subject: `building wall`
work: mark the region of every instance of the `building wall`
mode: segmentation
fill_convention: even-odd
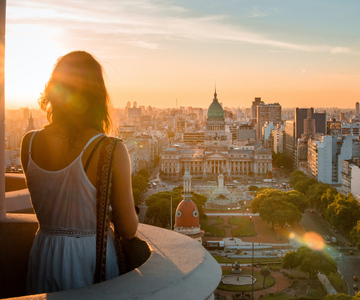
[[[309,140],[308,147],[308,164],[312,175],[318,180],[324,183],[333,184],[341,184],[342,180],[342,161],[352,158],[355,147],[354,146],[357,141],[357,137],[353,136],[322,136],[319,141]]]
[[[351,192],[358,201],[360,201],[360,169],[359,167],[354,165],[353,167],[352,165],[352,171],[351,176],[352,174],[351,181]]]
[[[270,151],[257,151],[252,148],[254,147],[242,147],[241,149],[218,152],[214,149],[211,151],[207,150],[206,153],[201,149],[179,149],[169,148],[164,150],[161,155],[160,169],[163,174],[166,175],[179,178],[184,170],[189,170],[192,175],[205,176],[211,174],[224,174],[238,176],[247,175],[251,172],[257,175],[264,175],[271,171],[272,171],[272,156]]]
[[[263,125],[267,122],[269,122],[267,123],[273,122],[274,126],[281,123],[281,106],[277,103],[271,104],[267,104],[261,103],[261,104],[257,106],[257,120],[256,133],[256,137],[257,141],[263,143],[262,130]]]
[[[286,122],[285,131],[284,148],[284,152],[288,157],[294,161],[295,149],[295,121],[291,120],[287,120]]]

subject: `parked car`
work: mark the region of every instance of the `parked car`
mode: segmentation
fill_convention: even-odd
[[[354,254],[353,250],[350,250],[349,253],[350,255],[354,255]]]
[[[358,290],[358,285],[356,284],[354,284],[353,287],[354,290]]]
[[[356,281],[358,281],[358,277],[357,276],[353,276],[353,280]]]

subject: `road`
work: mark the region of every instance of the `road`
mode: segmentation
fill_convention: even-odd
[[[353,290],[353,284],[358,282],[354,282],[353,277],[354,275],[360,278],[360,255],[357,250],[353,247],[348,247],[348,241],[339,233],[335,233],[327,223],[316,212],[312,213],[310,209],[306,210],[300,223],[305,231],[313,231],[318,233],[321,235],[327,235],[331,237],[334,236],[343,246],[336,245],[332,244],[326,244],[326,250],[332,257],[337,257],[338,267],[339,271],[343,276],[348,286],[348,294],[353,295],[356,291]],[[350,255],[350,250],[354,251],[354,255]]]

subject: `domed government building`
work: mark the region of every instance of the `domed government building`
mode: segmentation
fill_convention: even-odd
[[[215,89],[214,98],[208,109],[206,125],[205,140],[203,144],[195,145],[181,145],[164,149],[161,154],[161,160],[160,164],[162,177],[179,180],[188,169],[194,178],[211,179],[216,179],[219,174],[223,174],[226,179],[231,179],[240,178],[244,176],[253,175],[257,177],[265,177],[272,169],[272,155],[271,151],[265,148],[257,148],[254,146],[236,146],[231,143],[230,132],[226,132],[225,115],[223,109],[217,98],[217,94]]]

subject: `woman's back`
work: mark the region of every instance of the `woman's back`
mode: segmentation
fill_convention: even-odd
[[[51,162],[46,162],[46,156],[40,156],[42,151],[50,152],[56,147],[65,149],[64,145],[65,141],[60,138],[54,140],[46,138],[46,133],[41,132],[33,134],[29,143],[29,152],[26,176],[29,190],[31,194],[32,202],[41,227],[45,230],[45,227],[58,228],[65,228],[69,230],[81,229],[94,232],[96,229],[96,189],[87,176],[84,170],[82,158],[83,154],[92,143],[96,139],[102,134],[95,135],[89,140],[75,159],[63,167],[59,164],[65,164],[73,158],[73,154],[64,151],[58,159],[53,154],[52,157],[56,163],[52,165]],[[37,136],[39,137],[38,143],[32,143]],[[48,166],[46,168],[38,166],[39,164]],[[38,158],[39,163],[32,158]]]
[[[31,198],[40,226],[33,244],[29,259],[28,288],[28,293],[50,292],[80,287],[92,284],[94,274],[96,258],[95,252],[96,246],[96,189],[89,179],[84,171],[82,157],[87,150],[102,134],[97,134],[91,138],[77,157],[69,164],[63,168],[55,170],[55,166],[49,163],[49,170],[40,167],[32,157],[40,153],[36,150],[49,151],[54,145],[48,139],[46,143],[46,132],[32,133],[29,143],[28,162],[26,170],[26,176]],[[107,255],[106,278],[109,279],[118,276],[117,259],[113,239],[109,231],[110,236],[108,240]],[[67,162],[67,153],[63,153],[61,160]],[[44,158],[40,163],[45,163]],[[38,134],[39,139],[35,141]]]

